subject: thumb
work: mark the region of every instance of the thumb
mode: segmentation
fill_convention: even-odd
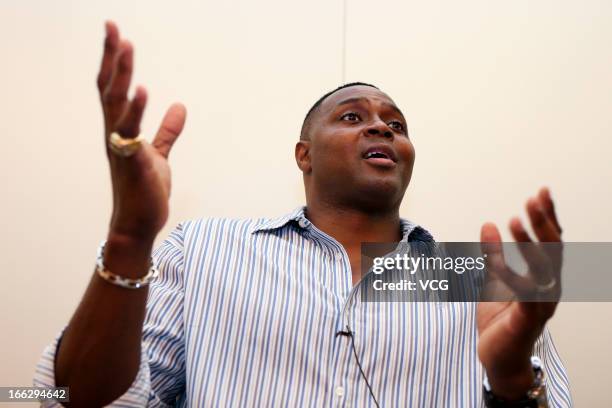
[[[186,120],[186,109],[184,105],[180,103],[175,103],[168,109],[163,119],[159,129],[152,143],[152,144],[163,156],[167,158],[174,143],[182,131]]]

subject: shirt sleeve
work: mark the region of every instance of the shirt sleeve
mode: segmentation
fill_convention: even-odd
[[[546,327],[536,343],[533,354],[541,359],[544,372],[549,408],[569,408],[573,406],[571,396],[568,378],[566,372],[566,370],[556,349],[551,334]]]
[[[185,365],[183,311],[184,295],[183,272],[183,250],[182,227],[180,224],[153,253],[160,272],[159,276],[150,286],[146,309],[139,370],[129,389],[109,406],[114,407],[172,407],[177,399],[184,393],[185,381]],[[36,368],[33,385],[40,387],[55,387],[55,375],[54,370],[56,351],[62,336],[63,330],[53,342],[45,348]],[[42,404],[43,407],[58,407],[62,405],[55,401],[47,401]]]

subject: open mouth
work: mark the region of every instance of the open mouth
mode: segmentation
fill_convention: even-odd
[[[366,159],[375,158],[382,158],[391,160],[389,156],[388,156],[384,153],[376,151],[372,152],[368,152],[365,156]]]
[[[374,165],[385,167],[392,167],[396,165],[397,159],[392,149],[386,146],[376,146],[370,148],[363,154],[363,158],[368,162]]]

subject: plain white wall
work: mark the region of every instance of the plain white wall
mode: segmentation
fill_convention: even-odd
[[[0,102],[3,157],[0,162],[1,200],[0,313],[1,319],[0,386],[29,385],[35,364],[42,349],[69,319],[92,273],[96,247],[105,234],[110,212],[110,187],[102,142],[102,120],[95,87],[95,78],[101,53],[104,20],[112,17],[135,46],[135,83],[147,86],[150,96],[142,131],[152,135],[165,108],[176,99],[186,103],[189,112],[186,128],[171,156],[174,179],[170,221],[162,236],[180,220],[202,216],[244,217],[280,214],[303,203],[302,180],[292,156],[304,113],[321,94],[345,81],[357,80],[375,83],[394,98],[406,114],[418,157],[412,182],[401,214],[428,227],[439,240],[477,240],[481,223],[492,219],[504,228],[510,216],[523,214],[523,201],[543,184],[551,186],[567,241],[610,241],[612,192],[611,136],[612,67],[612,3],[601,1],[391,1],[346,0],[346,14],[341,0],[298,2],[276,0],[215,2],[209,1],[139,2],[5,1],[0,5]],[[550,325],[568,370],[577,406],[606,407],[612,400],[605,391],[612,363],[609,354],[611,308],[610,304],[562,304]],[[346,49],[343,45],[342,20],[346,19]]]

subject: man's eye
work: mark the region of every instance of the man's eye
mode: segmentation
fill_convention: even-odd
[[[360,120],[360,119],[359,115],[353,112],[349,112],[341,116],[341,120],[351,121]]]
[[[397,121],[393,121],[388,123],[389,126],[400,131],[402,131],[404,130],[404,126],[401,122]]]

